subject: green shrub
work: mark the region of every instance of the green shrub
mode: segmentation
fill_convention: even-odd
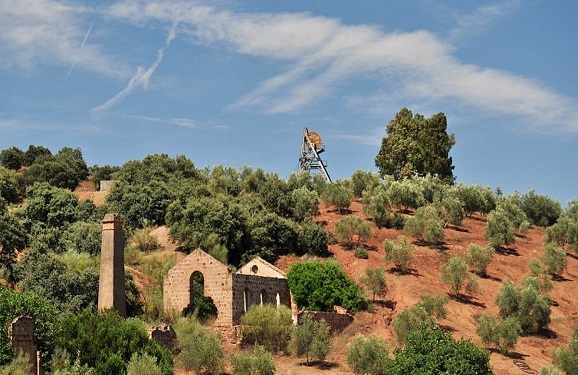
[[[387,366],[389,346],[375,336],[364,336],[359,334],[355,336],[353,343],[349,347],[347,351],[347,362],[352,371],[357,375],[387,375]]]
[[[352,312],[367,308],[367,301],[364,297],[362,291],[346,274],[338,263],[334,261],[330,261],[323,263],[316,260],[293,264],[287,272],[287,280],[295,301],[300,308],[317,311],[332,311],[334,305],[338,305],[343,307]]]
[[[349,215],[342,218],[335,222],[335,235],[338,241],[348,246],[358,245],[371,236],[371,225],[358,216],[353,216]]]
[[[146,353],[156,358],[157,362],[161,368],[163,374],[172,374],[172,359],[169,352],[150,339],[142,322],[136,318],[122,319],[115,310],[107,310],[102,313],[98,314],[85,310],[81,314],[67,318],[62,323],[57,343],[61,347],[79,359],[81,363],[95,368],[97,374],[124,373],[127,365],[134,353]]]
[[[424,324],[431,325],[435,324],[435,320],[433,316],[426,311],[424,307],[417,305],[415,305],[410,308],[400,311],[392,321],[393,328],[399,343],[403,345],[407,343],[407,340],[410,333],[415,331],[421,329]]]
[[[360,283],[365,286],[368,291],[372,293],[372,301],[375,302],[376,295],[382,297],[386,295],[387,291],[387,285],[383,269],[379,268],[374,269],[366,268],[364,277],[360,278]]]
[[[540,368],[539,375],[566,375],[562,371],[553,365],[549,365]]]
[[[544,253],[542,257],[542,262],[547,272],[552,275],[559,275],[563,272],[567,265],[566,252],[562,249],[558,247],[551,243],[546,244]]]
[[[496,316],[483,314],[479,320],[476,328],[476,332],[484,344],[493,344],[499,349],[502,354],[506,355],[515,345],[522,331],[519,320],[514,315],[501,320]]]
[[[395,240],[385,240],[383,243],[385,254],[386,254],[384,260],[393,262],[398,270],[402,272],[406,272],[411,264],[412,258],[412,254],[414,247],[405,236],[400,236]]]
[[[416,210],[413,218],[407,219],[404,229],[406,231],[413,236],[422,240],[429,244],[436,244],[444,239],[444,223],[442,219],[438,208],[434,205],[430,205],[425,207],[421,207]]]
[[[425,310],[428,316],[430,316],[436,319],[441,318],[445,318],[447,314],[447,310],[446,305],[449,299],[447,295],[434,296],[428,295],[420,295],[420,300],[414,305]]]
[[[462,259],[458,257],[451,257],[447,263],[442,265],[440,269],[441,277],[442,282],[450,286],[451,290],[455,297],[459,299],[461,296],[461,291],[463,287],[466,294],[476,292],[478,287],[477,281],[474,275],[468,272],[466,262]]]
[[[13,358],[15,354],[12,347],[9,342],[6,329],[13,319],[21,315],[26,315],[32,317],[35,322],[35,335],[38,341],[39,349],[43,354],[43,359],[49,359],[54,349],[54,343],[60,316],[58,311],[55,306],[36,294],[27,292],[19,293],[0,285],[0,327],[4,327],[0,333],[0,366],[9,363]]]
[[[368,216],[372,218],[375,224],[379,227],[387,227],[390,220],[391,204],[386,192],[383,188],[377,188],[372,191],[368,191],[364,192],[362,201],[363,205],[363,212]]]
[[[291,199],[293,210],[293,217],[298,221],[303,221],[314,216],[319,214],[319,200],[317,192],[309,189],[305,187],[302,187],[292,191],[291,195]]]
[[[496,297],[496,303],[500,310],[500,317],[506,318],[513,316],[517,318],[522,328],[525,333],[535,330],[544,328],[550,323],[551,305],[551,301],[549,297],[540,293],[539,288],[535,285],[522,283],[516,286],[511,280],[505,280]]]
[[[293,327],[292,320],[291,310],[283,305],[276,307],[269,305],[254,305],[241,317],[241,323],[243,326],[243,342],[246,344],[253,344],[262,345],[267,351],[275,353],[286,353],[291,337],[291,331]]]
[[[355,257],[362,259],[368,259],[368,254],[367,250],[363,247],[361,246],[359,246],[355,248],[355,254],[354,252]]]
[[[568,348],[563,347],[555,350],[553,354],[553,363],[568,374],[572,374],[573,375],[578,374],[578,329],[576,329],[573,334],[570,340]]]
[[[157,364],[156,358],[152,356],[145,353],[142,354],[134,353],[133,354],[127,366],[127,375],[162,375],[162,372],[160,368]]]
[[[352,191],[343,183],[333,183],[326,186],[322,196],[323,199],[328,206],[333,206],[342,213],[349,208],[351,199],[352,199],[353,195]]]
[[[445,374],[476,375],[488,375],[492,374],[489,363],[490,352],[478,348],[469,341],[455,341],[449,332],[444,332],[438,325],[426,325],[408,334],[406,346],[402,349],[395,349],[395,358],[388,363],[387,370],[387,375],[420,374],[428,375]]]
[[[530,190],[529,192],[521,197],[521,207],[531,224],[546,227],[554,224],[558,219],[562,213],[562,209],[560,203],[546,196],[536,194],[534,190]]]
[[[0,366],[0,375],[28,375],[32,374],[32,366],[30,362],[27,354],[19,351],[10,363],[6,366],[2,368]]]
[[[221,339],[215,333],[204,327],[200,323],[194,319],[181,318],[174,327],[178,340],[178,349],[181,351],[175,360],[187,371],[192,371],[198,375],[205,373],[219,373],[223,370],[225,365],[224,356]]]
[[[299,356],[305,355],[307,363],[309,363],[310,358],[315,358],[321,361],[325,359],[330,349],[330,328],[324,319],[317,321],[313,321],[309,315],[306,314],[294,331],[292,339],[292,345],[295,349],[295,354]]]
[[[318,256],[326,256],[329,254],[328,245],[329,239],[325,228],[311,221],[304,223],[299,230],[298,239],[298,245],[299,253],[304,254],[308,254]]]
[[[231,364],[234,375],[273,375],[275,372],[275,365],[273,357],[270,353],[265,350],[263,346],[257,345],[252,353],[243,353],[233,354],[231,357]]]
[[[487,267],[491,261],[494,250],[491,246],[487,246],[483,248],[480,246],[472,243],[468,247],[468,249],[464,257],[467,264],[474,269],[477,274],[481,276],[485,276],[486,274]]]
[[[506,212],[500,207],[490,213],[484,231],[484,237],[489,241],[491,246],[497,249],[505,245],[511,244],[515,242],[515,227]]]

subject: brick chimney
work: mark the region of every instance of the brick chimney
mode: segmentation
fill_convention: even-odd
[[[124,270],[124,235],[122,225],[122,220],[120,215],[110,214],[106,214],[103,219],[101,257],[99,288],[98,309],[100,311],[111,307],[115,308],[122,317],[126,317],[125,273]]]

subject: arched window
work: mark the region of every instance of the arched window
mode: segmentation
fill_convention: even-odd
[[[244,307],[244,312],[247,312],[251,306],[250,295],[249,291],[246,287],[243,293]]]

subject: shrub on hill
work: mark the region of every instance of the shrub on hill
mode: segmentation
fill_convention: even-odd
[[[573,333],[569,343],[568,347],[562,347],[554,351],[553,356],[553,363],[568,374],[572,374],[573,375],[578,374],[578,328]]]
[[[239,353],[231,355],[231,365],[234,375],[273,375],[275,372],[275,363],[272,354],[268,352],[261,346],[257,345],[252,353]]]
[[[459,299],[461,295],[462,288],[464,288],[466,295],[477,291],[478,285],[476,277],[467,270],[467,266],[465,261],[458,257],[451,257],[449,261],[441,266],[440,271],[442,283],[449,285],[454,296]]]
[[[416,209],[424,204],[423,192],[420,186],[407,179],[400,181],[392,181],[387,190],[387,194],[392,204],[402,208],[404,212],[409,212],[410,208]]]
[[[503,209],[499,208],[490,213],[487,220],[487,223],[484,229],[484,237],[489,241],[491,246],[497,249],[505,245],[511,244],[515,242],[515,228],[507,213]]]
[[[407,341],[408,335],[412,332],[421,329],[425,323],[425,325],[435,325],[436,319],[444,317],[447,315],[446,305],[448,300],[447,296],[425,296],[420,296],[420,300],[408,309],[403,310],[393,319],[393,327],[399,343],[404,345]]]
[[[0,153],[0,165],[8,169],[16,171],[20,169],[22,165],[24,158],[24,152],[17,147],[14,146],[7,149],[2,150]]]
[[[0,331],[0,366],[10,362],[15,354],[12,347],[9,343],[7,335],[7,327],[13,319],[21,315],[26,315],[32,317],[35,322],[35,335],[38,341],[39,349],[43,355],[43,359],[49,358],[54,349],[54,342],[59,320],[59,315],[56,307],[48,302],[44,298],[32,293],[20,293],[4,287],[0,284],[0,327],[2,327],[2,331]]]
[[[268,351],[274,353],[286,353],[291,337],[293,326],[291,310],[284,306],[277,307],[270,305],[254,305],[241,317],[241,323],[243,326],[243,343],[248,344],[261,345]]]
[[[536,194],[534,190],[530,190],[527,194],[522,195],[521,200],[521,207],[530,223],[534,225],[545,227],[553,225],[558,219],[562,213],[562,209],[560,203],[546,196]]]
[[[496,303],[500,310],[500,316],[505,319],[512,316],[519,320],[522,329],[525,333],[545,328],[550,322],[551,306],[551,301],[549,297],[540,293],[538,287],[532,283],[523,283],[516,285],[510,280],[503,281],[503,283],[496,297]]]
[[[18,201],[19,195],[17,177],[16,173],[0,165],[0,200],[4,199],[8,203],[14,203]]]
[[[62,323],[56,343],[75,358],[79,358],[81,363],[95,368],[95,374],[125,373],[127,364],[134,353],[140,354],[145,353],[154,357],[165,375],[172,374],[172,359],[169,352],[150,339],[142,322],[136,318],[122,319],[115,310],[109,310],[98,314],[85,310],[81,314],[67,318]]]
[[[317,321],[313,321],[309,315],[305,315],[304,317],[297,327],[293,330],[292,341],[292,345],[297,356],[301,356],[305,355],[308,364],[311,357],[321,361],[325,360],[329,352],[331,339],[330,334],[330,328],[324,319]]]
[[[565,213],[560,216],[555,224],[547,228],[545,242],[554,244],[565,249],[571,249],[575,252],[578,252],[578,219]]]
[[[82,152],[79,148],[73,149],[69,147],[64,147],[54,156],[46,154],[35,156],[34,161],[21,175],[21,183],[23,187],[30,186],[37,182],[46,182],[53,186],[70,190],[74,190],[80,181],[84,180],[88,175],[88,168],[82,156]]]
[[[347,276],[337,262],[333,261],[322,263],[316,260],[309,261],[295,264],[290,267],[287,273],[287,280],[295,301],[300,308],[319,311],[331,311],[335,305],[342,306],[348,310],[353,312],[367,308],[367,301],[364,297],[361,289],[350,279]]]
[[[493,344],[499,349],[501,353],[505,355],[515,346],[522,331],[520,323],[516,317],[511,316],[501,320],[496,316],[483,314],[479,320],[476,328],[476,332],[484,344]]]
[[[380,177],[375,173],[370,172],[372,171],[365,171],[357,169],[351,176],[352,188],[353,196],[360,199],[365,191],[370,191],[380,185],[381,181]]]
[[[444,224],[439,209],[434,205],[429,205],[427,206],[418,208],[415,212],[414,217],[407,219],[404,229],[406,231],[410,234],[424,241],[429,244],[436,244],[444,239]]]
[[[450,333],[443,331],[438,325],[424,325],[421,329],[415,330],[408,335],[406,347],[394,350],[395,357],[387,365],[387,375],[417,374],[432,375],[440,374],[485,375],[492,374],[489,363],[490,352],[477,348],[471,341],[457,341],[453,339]]]
[[[383,245],[385,253],[384,260],[393,262],[396,268],[401,272],[406,272],[409,268],[412,261],[412,255],[414,247],[405,236],[400,236],[393,240],[384,240]]]
[[[347,362],[351,370],[357,375],[387,375],[387,363],[389,360],[388,356],[389,350],[389,346],[375,336],[364,336],[359,334],[355,336],[353,343],[349,347],[347,351]]]
[[[363,212],[368,216],[373,219],[374,223],[379,227],[387,227],[390,219],[391,205],[388,195],[383,186],[379,186],[370,191],[368,189],[364,192],[362,200],[363,206]]]
[[[199,322],[194,319],[186,319],[182,318],[175,322],[174,327],[178,340],[178,349],[180,352],[175,360],[187,371],[193,371],[196,375],[205,374],[219,374],[223,371],[225,364],[223,347],[221,339],[212,329],[202,326]]]
[[[477,274],[481,276],[485,276],[486,274],[487,267],[491,261],[494,250],[491,246],[482,247],[473,243],[468,246],[468,250],[465,254],[465,260],[468,265],[474,269]]]
[[[340,182],[341,183],[336,183],[327,185],[322,195],[323,200],[327,205],[332,206],[341,213],[342,213],[349,208],[351,200],[353,196],[352,192],[344,183]]]
[[[348,215],[335,222],[335,236],[339,242],[347,246],[359,245],[371,236],[371,225],[358,216]]]
[[[382,268],[376,268],[374,269],[370,268],[366,268],[364,276],[360,278],[360,283],[365,286],[368,291],[372,294],[372,301],[375,302],[375,297],[377,296],[382,297],[386,295],[387,291],[387,283],[385,277],[384,272]]]
[[[566,252],[562,249],[551,243],[550,244],[546,244],[544,253],[541,260],[544,265],[545,269],[549,274],[554,275],[559,275],[563,272],[567,265]]]

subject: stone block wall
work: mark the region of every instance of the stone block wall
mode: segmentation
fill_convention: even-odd
[[[310,316],[313,321],[318,321],[324,319],[329,326],[332,334],[336,332],[340,332],[342,331],[353,322],[353,316],[348,313],[327,312],[317,311],[300,311],[297,316],[298,323],[306,316]]]
[[[34,374],[37,374],[38,370],[37,363],[37,347],[34,334],[35,326],[33,318],[26,316],[19,316],[12,321],[9,327],[8,332],[9,339],[13,348],[17,351],[21,351],[28,356]]]
[[[233,287],[232,272],[223,264],[208,254],[199,249],[197,249],[190,254],[169,271],[163,285],[164,293],[164,307],[166,311],[175,310],[180,313],[190,304],[190,297],[191,277],[195,271],[202,272],[204,279],[204,295],[212,298],[215,305],[218,311],[215,325],[233,325]]]
[[[235,274],[233,277],[233,325],[239,325],[241,317],[252,305],[266,304],[270,304],[274,306],[280,305],[284,305],[291,309],[291,298],[287,281],[286,279],[271,277],[265,277],[241,274]]]

